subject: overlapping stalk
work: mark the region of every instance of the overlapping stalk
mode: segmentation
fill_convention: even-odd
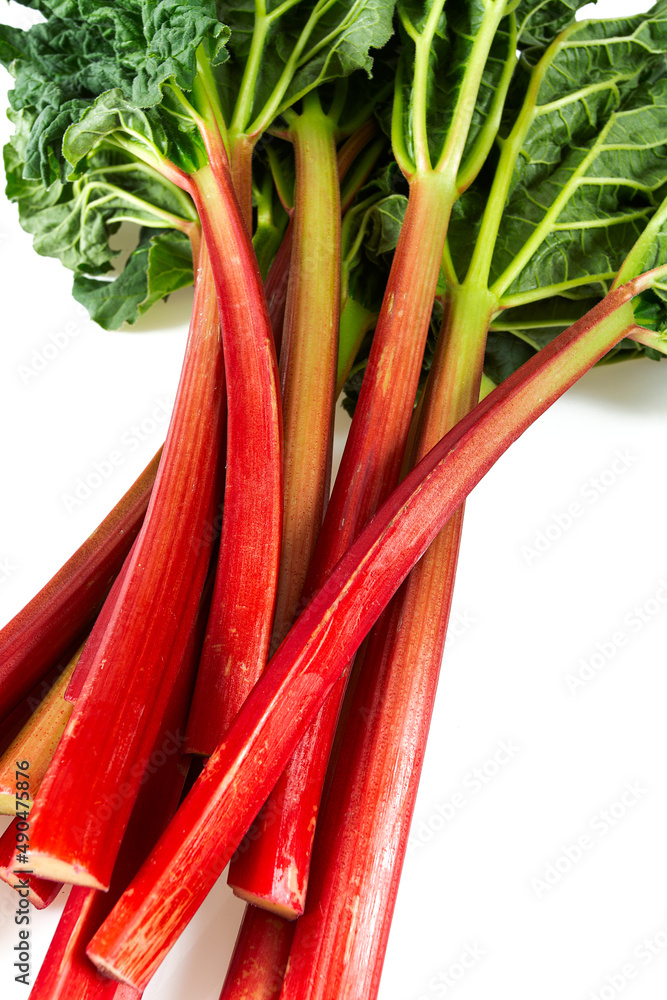
[[[398,481],[407,440],[452,206],[458,194],[457,179],[467,134],[488,53],[505,6],[499,2],[491,5],[458,97],[459,124],[446,139],[436,165],[432,168],[427,145],[421,147],[415,163],[400,163],[411,185],[408,204],[374,335],[370,357],[349,435],[306,583],[305,595],[313,594]],[[284,915],[294,917],[303,912],[317,811],[347,676],[342,677],[256,821],[258,837],[248,845],[238,862],[244,869],[244,895]],[[420,42],[415,76],[428,73],[430,46],[443,5],[435,4]],[[491,138],[483,135],[477,159],[482,163]],[[472,378],[478,387],[480,372]]]
[[[87,953],[100,968],[137,988],[143,988],[227,862],[256,811],[347,662],[402,581],[470,491],[512,442],[601,356],[637,325],[631,299],[665,273],[665,268],[640,276],[608,294],[603,301],[490,394],[422,460],[390,497],[334,569],[284,641],[146,864],[91,942]]]
[[[142,786],[121,847],[108,893],[81,886],[73,887],[31,993],[33,1000],[129,1000],[137,1000],[139,995],[135,990],[103,977],[86,957],[85,948],[91,936],[109,912],[175,812],[186,780],[189,765],[181,753],[186,718],[193,686],[197,660],[200,653],[210,593],[207,585],[181,661],[177,666],[177,674],[166,711],[149,758],[148,766],[142,778]]]
[[[16,760],[26,760],[30,761],[30,804],[39,787],[71,714],[72,706],[65,698],[65,692],[80,656],[80,649],[53,685],[24,727],[0,758],[0,813],[10,815],[15,814]]]
[[[184,367],[161,464],[148,511],[117,604],[67,728],[36,799],[31,820],[31,861],[36,874],[98,888],[108,888],[114,863],[175,676],[176,663],[184,648],[194,619],[208,567],[211,545],[205,528],[213,521],[218,500],[218,457],[224,423],[224,381],[218,308],[208,254],[202,247],[193,316]],[[146,613],[158,603],[162,610],[160,617]],[[77,806],[72,821],[72,795],[75,790]],[[100,762],[91,772],[90,759]]]

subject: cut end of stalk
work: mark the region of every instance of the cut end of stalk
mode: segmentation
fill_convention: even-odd
[[[6,790],[2,790],[0,793],[0,815],[14,816],[16,813],[16,792],[10,792]],[[32,800],[28,800],[26,803],[21,803],[28,809],[32,807]]]
[[[114,966],[113,962],[106,959],[96,953],[91,944],[86,950],[86,955],[101,974],[126,986],[136,989],[136,984],[132,982],[127,978]]]
[[[47,880],[92,888],[106,892],[110,886],[99,881],[89,872],[74,863],[67,862],[53,856],[44,854],[33,849],[30,853],[30,867],[35,876]]]
[[[290,921],[294,921],[303,914],[303,906],[297,907],[277,903],[268,897],[262,896],[239,887],[231,886],[234,895],[246,902],[270,912]]]

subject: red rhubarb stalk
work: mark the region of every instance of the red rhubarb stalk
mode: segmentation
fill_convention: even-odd
[[[266,664],[275,603],[282,525],[281,413],[279,405],[278,376],[272,332],[258,266],[235,197],[228,169],[214,174],[208,166],[193,174],[193,195],[210,252],[219,300],[227,384],[227,464],[220,552],[207,632],[188,728],[188,752],[210,754]]]
[[[26,900],[37,909],[44,909],[54,901],[62,887],[61,883],[39,878],[30,873],[30,867],[29,862],[24,865],[17,864],[17,836],[20,832],[18,824],[24,825],[26,821],[15,817],[0,838],[0,879],[16,890],[21,898]]]
[[[288,112],[289,136],[294,145],[296,165],[295,209],[290,221],[291,262],[280,363],[284,437],[284,467],[283,532],[276,608],[271,645],[275,649],[286,634],[294,618],[328,497],[333,422],[334,390],[337,360],[340,289],[340,202],[333,119],[324,114],[316,93],[305,98],[303,112],[299,117]],[[293,931],[291,924],[249,906],[245,913],[221,996],[226,997],[278,997]],[[228,878],[237,895],[254,902],[258,887],[254,879],[251,891],[245,892],[244,855],[238,855]],[[266,889],[269,893],[274,876],[272,865]],[[235,714],[241,703],[229,705]]]
[[[335,984],[336,997],[368,1000],[376,995],[416,796],[444,648],[456,570],[464,511],[460,506],[411,573],[371,632],[339,747],[339,754],[317,830],[305,914],[298,924],[282,997],[303,1000],[330,996],[323,984]],[[414,460],[420,461],[455,424],[472,409],[478,397],[491,304],[484,294],[459,287],[448,301],[423,402],[414,448]]]
[[[271,646],[275,650],[293,622],[322,519],[329,490],[335,383],[337,363],[340,290],[340,202],[335,139],[335,122],[323,113],[317,94],[307,96],[301,116],[289,114],[289,134],[295,149],[296,182],[291,265],[280,365],[284,434],[284,517],[277,601]],[[294,929],[285,920],[258,914],[250,906],[241,925],[230,970],[222,997],[253,996],[241,982],[250,974],[254,986],[265,981],[265,996],[278,996],[282,977],[276,970],[284,967]],[[257,875],[251,854],[237,854],[227,879],[237,895],[251,903],[271,897],[276,867],[274,860]]]
[[[159,451],[138,479],[95,531],[35,597],[0,632],[0,718],[9,713],[13,708],[80,637],[94,618],[120,569],[141,526],[148,504],[160,458]]]
[[[651,285],[658,272],[650,272],[609,293],[589,314],[553,341],[489,395],[440,442],[402,482],[342,558],[289,633],[145,865],[93,939],[87,953],[102,970],[138,988],[143,988],[220,874],[303,734],[362,640],[403,580],[474,486],[516,438],[574,382],[635,326],[631,297]]]
[[[122,844],[108,893],[80,886],[73,887],[31,993],[32,1000],[135,1000],[140,995],[130,988],[102,976],[85,955],[85,948],[91,936],[107,915],[176,811],[187,773],[187,764],[181,753],[184,725],[192,691],[194,675],[203,637],[207,606],[206,591],[197,614],[197,622],[191,632],[159,733],[151,752],[139,795]]]
[[[219,1000],[278,1000],[289,955],[295,924],[256,906],[247,905]]]
[[[90,669],[95,660],[97,652],[112,618],[115,607],[125,582],[137,542],[136,539],[132,548],[105,601],[88,638],[84,645],[64,695],[68,702],[75,703],[83,690]]]
[[[37,875],[107,889],[117,853],[140,785],[143,766],[153,744],[198,605],[210,557],[211,544],[206,529],[213,520],[218,502],[218,459],[224,424],[224,381],[219,316],[208,253],[202,245],[191,326],[181,380],[160,467],[145,520],[113,615],[62,739],[36,799],[31,818],[31,863]],[[159,606],[161,614],[147,613]]]

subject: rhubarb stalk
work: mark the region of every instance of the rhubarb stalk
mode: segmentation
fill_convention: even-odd
[[[667,267],[644,275],[609,293],[589,314],[549,344],[482,401],[409,474],[347,551],[291,630],[145,865],[91,942],[87,953],[100,968],[137,988],[143,988],[224,867],[287,760],[360,642],[409,572],[465,497],[513,441],[601,356],[636,326],[631,298],[648,287]]]
[[[63,697],[81,654],[79,649],[27,723],[0,758],[0,814],[13,815],[15,811],[16,760],[27,760],[30,764],[30,797],[27,801],[28,808],[41,783],[71,714],[72,705]]]
[[[31,818],[31,862],[37,875],[107,889],[115,859],[138,791],[145,760],[154,741],[174,677],[175,664],[187,641],[207,572],[211,545],[205,534],[218,505],[218,457],[224,423],[224,385],[219,316],[208,253],[202,245],[191,328],[181,380],[162,459],[146,517],[113,615],[62,739],[36,799]],[[148,614],[147,608],[161,607],[161,615]],[[198,550],[192,559],[193,542]]]
[[[233,191],[229,171],[215,174],[206,166],[193,175],[193,195],[211,254],[219,301],[227,383],[227,463],[220,551],[206,639],[188,726],[188,751],[210,755],[242,702],[266,664],[274,610],[282,523],[281,415],[278,400],[278,376],[272,331],[258,267]]]
[[[355,413],[305,586],[305,597],[314,592],[397,483],[408,436],[452,206],[458,196],[457,177],[484,67],[505,4],[493,3],[476,40],[458,97],[459,121],[446,138],[437,162],[432,166],[426,135],[426,109],[424,104],[417,115],[415,161],[398,160],[411,186],[408,203],[375,331],[371,352]],[[303,912],[315,826],[327,764],[347,678],[344,674],[265,804],[253,832],[258,835],[237,862],[244,868],[243,895],[291,919]],[[432,41],[443,4],[434,4],[419,44],[415,75],[425,89]],[[400,85],[395,102],[399,107]]]
[[[194,674],[201,645],[210,595],[207,583],[194,627],[190,633],[165,715],[142,778],[142,786],[125,835],[114,871],[109,892],[105,893],[82,886],[73,887],[31,993],[32,1000],[136,1000],[139,995],[131,988],[103,977],[86,957],[85,950],[88,940],[109,912],[176,810],[188,770],[187,763],[181,753],[185,720],[193,685]]]
[[[22,821],[16,816],[6,829],[0,838],[0,879],[14,889],[33,906],[37,909],[44,909],[54,901],[62,887],[61,883],[35,877],[30,871],[29,862],[24,868],[17,863],[17,824]]]

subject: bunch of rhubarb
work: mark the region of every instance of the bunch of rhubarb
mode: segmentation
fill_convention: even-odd
[[[29,793],[0,844],[0,877],[18,889],[27,858],[31,903],[47,907],[63,883],[74,887],[31,995],[38,998],[138,996],[229,862],[229,886],[248,904],[220,1000],[370,1000],[376,998],[444,649],[467,495],[515,439],[593,365],[667,354],[667,2],[626,19],[576,21],[577,0],[335,0],[227,3],[210,0],[34,0],[38,16],[30,29],[0,28],[0,57],[15,79],[9,105],[14,132],[5,152],[7,190],[36,249],[74,270],[74,295],[107,330],[134,322],[158,301],[194,281],[194,302],[181,376],[164,448],[108,517],[36,597],[0,633],[0,811],[15,813],[14,760],[30,763]],[[339,470],[331,483],[334,408],[341,393],[353,418]],[[122,262],[113,239],[123,223],[136,240]]]

